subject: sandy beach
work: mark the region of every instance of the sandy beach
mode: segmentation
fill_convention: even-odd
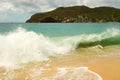
[[[43,72],[41,76],[40,77],[40,73],[36,76],[34,76],[35,79],[41,79],[41,77],[45,77],[53,75],[57,72],[57,67],[69,67],[67,68],[71,67],[71,70],[73,66],[74,68],[77,67],[87,66],[89,69],[90,70],[95,72],[99,74],[103,79],[104,80],[120,80],[120,57],[108,57],[100,58],[95,61],[89,61],[86,59],[87,60],[82,60],[82,59],[78,61],[78,59],[73,57],[73,59],[71,59],[69,58],[71,57],[67,58],[62,59],[64,60],[64,63],[58,59],[54,62],[56,63],[53,63],[51,62],[52,65],[48,67],[47,68],[47,64],[46,67],[46,69],[48,69],[47,71]],[[17,69],[9,71],[9,72],[3,68],[0,69],[0,74],[1,80],[5,80],[7,79],[6,76],[7,76],[9,80],[11,76],[11,78],[13,80],[32,80],[32,78],[34,78],[30,76],[34,74],[30,72],[34,70],[36,71],[40,71],[39,70],[41,67],[42,66],[38,63],[33,63],[28,65],[24,68],[25,69],[21,68]],[[44,66],[46,63],[43,63]],[[70,61],[72,62],[68,62],[68,60]],[[81,63],[82,62],[84,63]]]
[[[110,46],[111,47],[106,47],[102,50],[98,48],[95,47],[86,49],[81,49],[74,51],[71,53],[67,55],[58,55],[54,57],[50,57],[50,60],[41,62],[32,62],[25,64],[20,65],[20,67],[15,69],[9,69],[2,67],[0,69],[0,80],[33,80],[33,79],[37,80],[41,80],[41,78],[44,78],[54,76],[58,73],[58,69],[60,68],[64,69],[65,68],[69,70],[75,70],[75,68],[84,67],[88,67],[88,69],[96,73],[102,77],[103,79],[104,80],[120,80],[120,57],[118,53],[118,55],[114,55],[108,54],[110,55],[105,55],[104,56],[104,51],[106,54],[111,52],[115,54],[119,52],[119,46]],[[77,76],[78,78],[80,73],[81,75],[81,70],[79,71],[77,71]],[[65,77],[68,75],[64,75],[65,78],[66,80],[70,77]],[[61,79],[54,79],[57,80],[63,80],[63,78],[59,78]],[[73,75],[73,72],[72,71],[71,76]],[[103,55],[99,55],[102,53]],[[112,48],[114,47],[114,49]],[[95,53],[97,54],[94,54]]]

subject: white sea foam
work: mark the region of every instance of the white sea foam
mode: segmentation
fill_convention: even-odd
[[[29,32],[22,28],[18,28],[16,31],[9,33],[5,35],[0,35],[0,57],[1,55],[0,61],[0,65],[6,66],[10,66],[22,63],[24,63],[32,61],[38,61],[47,60],[49,56],[52,56],[58,54],[63,54],[70,50],[70,48],[66,47],[56,46],[53,42],[49,40],[50,39],[45,37],[41,34],[39,35],[34,32],[31,31]]]
[[[58,68],[57,73],[51,76],[46,77],[44,78],[39,79],[41,80],[102,80],[101,76],[100,76],[96,73],[91,71],[86,67],[80,67],[76,68]],[[35,78],[33,79],[35,80]]]
[[[25,77],[25,79],[23,80],[29,80],[27,79],[34,80],[103,80],[101,76],[94,72],[90,70],[86,67],[74,67],[68,68],[64,67],[62,68],[58,68],[56,69],[56,73],[50,74],[50,76],[48,72],[48,75],[43,77],[44,72],[49,71],[50,71],[51,68],[47,69],[41,68],[31,68],[33,69],[29,71],[29,75]],[[16,78],[14,77],[21,77],[19,75],[15,75],[17,74],[13,71],[10,71],[7,76],[6,76],[4,80],[12,80]]]
[[[89,35],[83,34],[76,36],[69,37],[63,40],[62,45],[63,43],[66,44],[70,44],[70,43],[76,46],[78,43],[83,42],[97,41],[99,40],[99,41],[103,39],[113,37],[119,35],[120,35],[120,30],[118,29],[112,28],[110,29],[106,29],[108,30],[100,34],[91,34]]]

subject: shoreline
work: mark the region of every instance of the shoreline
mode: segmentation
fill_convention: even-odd
[[[102,50],[98,48],[94,47],[87,49],[81,49],[74,51],[67,55],[59,55],[52,57],[50,57],[50,60],[41,62],[33,62],[22,64],[18,68],[14,69],[9,69],[4,67],[0,67],[0,79],[3,80],[9,79],[9,76],[12,76],[11,80],[26,80],[24,79],[28,78],[28,80],[36,79],[40,80],[39,79],[53,76],[57,73],[58,73],[57,69],[62,68],[64,69],[65,68],[69,70],[69,69],[74,70],[76,68],[82,67],[86,67],[91,71],[95,72],[96,73],[104,79],[102,80],[119,80],[120,78],[119,73],[120,75],[120,55],[114,55],[108,54],[110,55],[104,55],[102,52],[104,51],[106,54],[112,51],[116,54],[119,53],[119,46],[108,46],[109,47],[104,47],[103,50]],[[81,74],[81,71],[77,71],[77,75],[78,77],[80,72]],[[36,77],[31,77],[31,76],[35,76]],[[43,72],[40,71],[42,70]],[[112,48],[114,47],[114,49]],[[56,78],[55,80],[57,80]],[[100,53],[97,53],[98,52]],[[95,53],[97,54],[94,54]]]
[[[3,80],[7,78],[9,76],[13,76],[12,79],[13,80],[25,80],[27,78],[31,80],[32,79],[33,79],[30,75],[34,76],[36,74],[30,72],[34,70],[35,70],[35,73],[39,74],[41,73],[37,72],[41,68],[42,68],[43,65],[46,70],[47,68],[47,71],[45,71],[40,75],[36,75],[35,79],[41,79],[41,77],[46,77],[54,75],[57,73],[57,69],[60,68],[69,68],[67,69],[72,68],[70,69],[74,70],[74,68],[84,67],[88,67],[88,69],[96,73],[104,79],[102,80],[119,80],[120,78],[119,73],[120,75],[120,56],[116,57],[117,56],[111,56],[109,57],[103,57],[99,58],[95,61],[90,61],[90,62],[87,60],[83,60],[82,62],[82,59],[78,61],[78,59],[73,59],[73,61],[71,61],[72,59],[71,60],[66,58],[64,59],[67,59],[63,61],[65,61],[63,64],[62,59],[60,62],[59,60],[61,59],[59,59],[55,61],[53,59],[52,63],[51,61],[47,62],[42,62],[42,64],[39,62],[35,62],[27,64],[27,66],[25,63],[25,67],[23,64],[23,67],[16,69],[11,70],[8,72],[6,71],[8,70],[3,67],[4,68],[0,68],[0,74],[1,78],[0,79]],[[73,56],[68,57],[70,58]],[[19,76],[14,76],[17,75]],[[78,73],[80,73],[79,71]],[[71,62],[68,62],[69,61]],[[58,63],[55,63],[56,62]],[[49,64],[51,65],[48,65]]]

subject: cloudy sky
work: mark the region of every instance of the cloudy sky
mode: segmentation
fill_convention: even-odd
[[[0,22],[25,22],[27,18],[28,20],[32,14],[39,12],[43,12],[54,9],[54,8],[62,6],[70,6],[81,5],[85,5],[91,7],[107,6],[116,7],[116,8],[120,8],[120,0],[0,0]]]

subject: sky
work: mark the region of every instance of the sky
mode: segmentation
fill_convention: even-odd
[[[102,6],[108,6],[113,7],[120,8],[120,0],[0,0],[0,22],[25,22],[28,18],[29,20],[30,16],[36,13],[40,12],[44,12],[52,10],[58,7],[62,7],[60,6],[64,7],[71,6],[84,5],[92,8]]]

